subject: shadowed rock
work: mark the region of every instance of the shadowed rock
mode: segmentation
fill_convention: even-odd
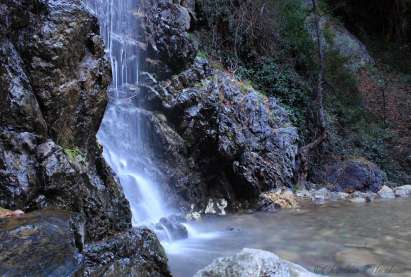
[[[85,266],[84,276],[139,276],[144,277],[171,276],[168,270],[167,263],[167,258],[161,245],[154,233],[147,229],[139,228],[135,228],[125,232],[121,233],[107,240],[87,245],[84,250]]]
[[[334,164],[326,166],[324,179],[324,183],[327,183],[334,187],[338,191],[350,192],[359,191],[367,191],[378,192],[381,188],[385,179],[385,174],[378,166],[371,162],[361,159],[355,160],[348,160],[334,163]]]
[[[143,28],[145,36],[145,40],[148,46],[144,54],[147,59],[143,66],[147,69],[156,71],[157,76],[162,78],[171,76],[172,74],[185,69],[193,62],[197,51],[196,46],[190,38],[188,32],[191,26],[191,22],[190,11],[185,7],[179,4],[172,3],[171,1],[145,0],[143,6],[146,14],[144,20]]]
[[[162,118],[155,113],[147,112],[147,129],[151,125],[153,137],[149,140],[158,151],[153,154],[162,172],[171,172],[171,178],[164,177],[165,181],[179,197],[190,203],[194,203],[205,209],[209,198],[228,199],[229,205],[238,200],[256,200],[261,192],[278,187],[291,185],[298,138],[297,130],[292,126],[285,109],[279,105],[276,99],[267,97],[252,88],[238,81],[232,75],[210,68],[206,60],[197,58],[192,67],[164,82],[158,82],[152,78],[147,78],[142,91],[152,109],[161,110]]]
[[[179,218],[174,216],[171,216],[167,218],[161,218],[159,222],[155,225],[156,232],[158,233],[160,237],[160,238],[171,241],[179,240],[188,238],[188,232],[186,228],[182,223],[182,219]],[[160,235],[161,234],[163,234],[163,237]]]

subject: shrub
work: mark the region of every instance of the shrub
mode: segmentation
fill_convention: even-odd
[[[84,153],[82,153],[80,149],[76,147],[72,147],[74,148],[64,148],[64,152],[68,158],[71,163],[75,163],[84,164],[86,163],[86,157]]]
[[[326,79],[331,88],[325,98],[326,109],[329,115],[330,137],[330,145],[335,153],[346,156],[352,155],[365,157],[377,163],[384,169],[388,163],[389,153],[384,142],[394,135],[384,124],[382,120],[366,110],[362,102],[362,99],[357,89],[357,80],[344,66],[346,59],[334,52],[329,52],[326,56]]]
[[[241,79],[248,79],[253,81],[255,88],[261,91],[268,96],[273,96],[277,97],[290,113],[293,123],[297,126],[301,128],[304,126],[305,120],[305,109],[308,102],[310,91],[309,87],[295,71],[293,68],[286,64],[280,64],[271,58],[267,58],[263,63],[251,68],[240,68],[237,72],[237,76]]]

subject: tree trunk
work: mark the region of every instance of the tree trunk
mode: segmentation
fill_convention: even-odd
[[[305,186],[309,168],[308,157],[311,151],[321,145],[323,141],[327,138],[327,135],[325,123],[325,119],[323,103],[323,91],[324,69],[324,56],[321,37],[320,17],[316,0],[312,0],[315,24],[316,40],[320,68],[318,73],[316,86],[313,90],[313,99],[311,109],[314,116],[313,120],[315,125],[316,133],[316,137],[313,141],[306,145],[301,147],[297,156],[296,181],[298,186],[301,187]]]

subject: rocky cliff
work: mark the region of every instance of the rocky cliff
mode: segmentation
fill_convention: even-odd
[[[144,52],[146,72],[142,74],[141,93],[145,100],[143,115],[151,137],[147,142],[154,151],[153,158],[163,174],[160,178],[167,189],[176,195],[177,202],[184,209],[204,210],[211,199],[226,199],[230,208],[237,209],[239,204],[253,203],[261,192],[284,186],[291,186],[298,140],[297,129],[293,127],[287,112],[278,102],[276,98],[263,95],[248,84],[236,78],[233,74],[210,65],[206,58],[196,56],[196,42],[187,34],[193,27],[195,14],[189,3],[176,4],[166,1],[147,1],[144,6],[145,12],[144,24],[146,51]],[[184,46],[176,47],[175,41],[180,41]]]
[[[49,244],[59,240],[72,245],[71,254],[83,252],[84,244],[108,238],[114,242],[100,242],[101,246],[89,246],[86,252],[111,253],[112,257],[103,261],[96,259],[90,254],[86,255],[86,268],[98,269],[103,262],[106,267],[123,259],[129,259],[141,254],[137,244],[130,244],[126,241],[147,241],[142,234],[148,230],[131,231],[131,211],[122,191],[102,157],[102,150],[95,139],[107,102],[107,88],[111,80],[110,66],[105,58],[97,20],[88,13],[80,0],[55,0],[51,1],[23,0],[5,0],[0,3],[0,206],[9,209],[20,209],[28,212],[47,209],[64,210],[76,217],[76,240],[64,231],[68,228],[61,216],[49,215],[62,223],[56,224],[57,234],[53,235],[53,228],[48,225],[50,220],[46,212],[40,217],[30,217],[30,221],[40,233],[30,232],[23,238],[16,238],[16,244],[10,244],[11,233],[27,224],[24,220],[15,224],[2,222],[6,227],[0,229],[1,236],[5,238],[0,244],[1,253],[0,274],[23,274],[27,268],[15,268],[9,260],[23,257],[13,255],[12,248],[43,235],[51,236]],[[163,253],[158,253],[161,258],[158,263],[163,273],[167,272],[166,259]],[[154,247],[140,259],[149,261],[151,253],[157,253]],[[120,251],[116,246],[121,245],[120,240],[129,250]],[[127,268],[125,264],[115,272],[119,273]],[[32,266],[44,267],[48,262]],[[151,240],[157,243],[154,235],[150,234]],[[58,259],[49,262],[58,263]]]

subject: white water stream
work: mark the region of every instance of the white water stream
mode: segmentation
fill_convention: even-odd
[[[101,30],[101,35],[104,41],[106,49],[106,54],[111,63],[113,75],[112,83],[109,92],[109,104],[106,110],[101,127],[97,135],[99,141],[102,145],[104,158],[117,176],[131,207],[133,226],[146,226],[153,227],[161,218],[171,216],[175,211],[164,206],[164,202],[159,186],[152,177],[152,172],[156,170],[148,157],[151,150],[147,143],[150,137],[146,130],[142,126],[141,110],[131,101],[138,96],[138,76],[139,52],[137,40],[139,36],[138,15],[139,0],[87,0],[87,7],[98,18]],[[168,231],[166,226],[162,225],[163,229],[154,228],[167,252],[175,253],[179,251],[179,244],[172,241],[172,236]],[[194,229],[187,225],[189,238],[198,239],[208,239],[209,235],[199,234]]]
[[[133,104],[132,99],[138,96],[138,45],[138,0],[87,0],[88,6],[97,17],[100,24],[101,34],[106,46],[106,53],[111,63],[113,75],[112,83],[109,92],[110,100],[100,129],[97,136],[104,149],[104,157],[119,179],[131,207],[133,219],[133,225],[149,225],[170,214],[169,210],[164,207],[161,195],[157,184],[150,179],[148,171],[152,166],[146,157],[149,149],[145,144],[147,134],[141,126],[140,110]]]

